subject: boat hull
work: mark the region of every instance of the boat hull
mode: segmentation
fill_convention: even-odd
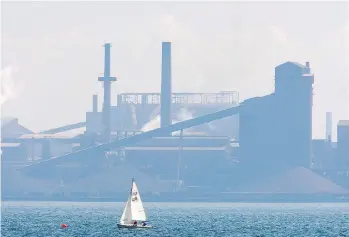
[[[117,224],[118,228],[126,228],[130,229],[143,228],[152,228],[152,226],[148,225],[145,226],[141,225],[124,224],[123,224]]]

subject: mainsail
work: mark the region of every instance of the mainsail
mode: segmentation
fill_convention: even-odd
[[[130,194],[127,202],[122,214],[120,221],[121,224],[133,224],[133,221],[146,221],[146,216],[144,208],[141,199],[138,188],[134,180],[132,182],[132,186]]]

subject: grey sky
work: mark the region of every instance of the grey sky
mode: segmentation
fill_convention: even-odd
[[[19,117],[22,124],[35,131],[42,130],[84,120],[86,111],[90,111],[92,107],[92,94],[98,93],[101,108],[102,86],[96,79],[103,71],[103,42],[112,42],[112,75],[119,77],[117,82],[113,84],[113,105],[117,99],[115,93],[128,92],[158,92],[160,88],[161,40],[172,40],[173,80],[174,92],[217,92],[221,90],[239,90],[241,100],[251,97],[264,95],[273,91],[274,81],[274,67],[286,61],[296,61],[302,63],[309,61],[315,75],[314,96],[314,115],[313,136],[319,138],[325,135],[325,111],[333,111],[334,129],[338,119],[349,119],[349,71],[348,62],[349,18],[348,3],[305,2],[228,2],[214,3],[109,2],[99,3],[95,2],[47,3],[21,2],[19,3],[2,3],[2,68],[8,67],[17,69],[8,83],[13,83],[16,96],[3,105],[3,114]]]

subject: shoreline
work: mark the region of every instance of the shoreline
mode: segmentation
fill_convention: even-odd
[[[274,194],[236,194],[204,195],[200,196],[198,195],[172,194],[166,194],[161,196],[149,195],[142,195],[143,202],[162,202],[185,203],[183,202],[192,203],[197,203],[201,202],[208,203],[349,203],[349,196],[321,195],[306,195]],[[53,196],[1,196],[1,202],[27,202],[25,201],[34,202],[82,202],[125,202],[128,195],[122,194],[112,197],[75,197]]]

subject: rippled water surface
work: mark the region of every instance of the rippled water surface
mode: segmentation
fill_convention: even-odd
[[[213,236],[221,237],[226,236],[250,236],[267,237],[277,236],[294,237],[329,236],[337,237],[344,236],[349,236],[349,204],[260,204],[212,203],[145,203],[150,221],[154,229],[138,229],[134,230],[118,229],[116,225],[122,213],[124,203],[66,203],[44,202],[39,203],[31,202],[3,202],[2,206],[1,227],[1,237],[18,237],[22,236],[31,237],[69,236],[73,237],[86,236],[114,237],[119,236],[184,236],[202,236],[206,237]],[[62,223],[68,224],[68,228],[64,229],[60,228]]]

